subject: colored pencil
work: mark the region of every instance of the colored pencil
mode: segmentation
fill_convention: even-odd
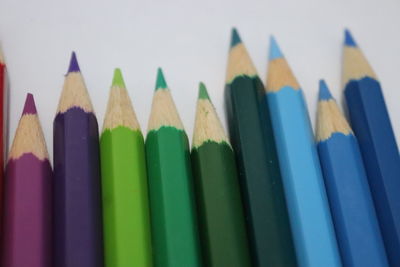
[[[44,138],[37,114],[33,96],[28,93],[23,111],[10,152],[6,168],[5,197],[4,235],[3,244],[2,266],[13,267],[48,267],[52,266],[51,260],[52,250],[51,240],[52,200],[52,171]]]
[[[364,55],[355,42],[349,31],[346,30],[345,34],[343,64],[343,74],[342,79],[348,110],[350,121],[355,134],[360,144],[360,148],[365,166],[383,237],[391,266],[400,266],[400,196],[399,192],[400,184],[400,161],[399,152],[380,84],[375,74]]]
[[[233,151],[222,127],[221,123],[211,102],[204,84],[200,84],[192,147],[191,156],[199,214],[198,218],[205,266],[216,267],[220,266],[239,267],[251,266],[251,262],[246,231],[238,178]]]
[[[317,145],[324,177],[338,243],[344,266],[355,267],[371,267],[388,266],[387,258],[366,175],[357,141],[351,129],[343,115],[342,115],[325,82],[321,81],[320,86],[317,127],[316,133],[318,145]]]
[[[102,132],[100,139],[103,209],[104,247],[105,267],[119,267],[132,266],[143,267],[152,266],[151,242],[146,165],[144,147],[144,140],[120,70],[116,68],[114,75]]]
[[[55,232],[54,247],[55,251],[54,260],[54,267],[96,267],[103,266],[103,253],[100,175],[98,126],[91,102],[79,68],[75,53],[73,53],[68,71],[54,122],[54,173],[55,177],[54,184],[54,223]]]
[[[233,28],[225,89],[225,99],[230,137],[236,156],[247,222],[248,231],[254,266],[296,266],[296,259],[292,236],[282,182],[275,142],[275,138],[273,133],[268,104],[264,96],[264,87],[246,50],[236,30]]]
[[[340,266],[341,264],[333,226],[319,161],[306,105],[301,88],[292,73],[288,64],[274,39],[271,37],[269,61],[269,69],[266,90],[266,97],[270,105],[273,127],[275,134],[287,201],[288,201],[289,212],[299,264],[304,267],[321,267]]]
[[[4,172],[4,168],[7,150],[8,144],[8,120],[7,122],[8,116],[8,84],[6,64],[5,65],[4,57],[0,46],[0,237],[1,233],[2,226],[1,228],[3,209],[3,194]]]
[[[188,139],[161,70],[159,68],[148,127],[148,131],[145,143],[148,175],[152,228],[153,251],[155,267],[172,267],[181,266],[190,267],[201,266],[200,244],[197,230],[194,194],[193,190]]]

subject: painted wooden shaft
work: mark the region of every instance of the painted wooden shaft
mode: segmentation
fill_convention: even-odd
[[[255,266],[296,266],[296,260],[281,176],[277,155],[274,136],[270,119],[269,109],[264,97],[264,87],[258,76],[254,77],[244,75],[237,77],[225,87],[225,99],[230,138],[236,155],[247,221],[248,232]]]
[[[52,252],[51,239],[51,209],[52,207],[51,198],[52,172],[49,159],[41,160],[31,153],[22,155],[19,159],[13,159],[8,162],[6,170],[5,199],[4,234],[2,266],[13,267],[48,267],[52,266],[51,257]]]
[[[330,212],[319,161],[306,106],[301,90],[297,90],[290,87],[284,87],[276,92],[268,93],[267,97],[270,107],[278,151],[288,204],[290,217],[298,259],[300,266],[320,267],[341,266],[340,258]]]
[[[162,126],[161,128],[148,132],[145,145],[146,149],[147,167],[148,173],[153,245],[154,265],[160,267],[173,267],[180,266],[191,267],[202,266],[198,233],[197,229],[195,199],[194,200],[188,141],[185,132],[174,127]]]
[[[55,174],[54,187],[54,213],[55,241],[54,246],[55,250],[54,259],[56,267],[103,267],[103,251],[100,176],[98,127],[96,117],[92,112],[88,113],[75,106],[64,113],[58,113],[54,121],[54,170]]]
[[[339,133],[335,133],[328,139],[318,143],[318,148],[323,172],[337,237],[339,246],[343,261],[344,266],[355,267],[371,267],[388,266],[384,245],[376,216],[375,210],[361,156],[356,139],[352,134],[346,135]]]
[[[111,130],[107,129],[103,132],[100,139],[102,182],[103,214],[104,232],[104,249],[105,265],[109,267],[122,267],[127,266],[148,267],[152,266],[152,259],[149,211],[147,178],[143,136],[139,130],[132,130],[122,125]]]
[[[208,141],[197,147],[193,147],[191,155],[193,172],[195,180],[195,184],[198,207],[198,213],[200,233],[204,257],[204,265],[212,267],[224,266],[237,267],[242,267],[251,266],[248,244],[241,198],[234,156],[232,149],[226,142],[219,143],[212,141]]]
[[[349,112],[350,121],[359,143],[370,186],[385,244],[390,261],[391,266],[400,266],[400,259],[399,255],[400,247],[400,195],[398,191],[400,187],[400,159],[398,149],[386,106],[379,82],[371,78],[367,77],[357,81],[353,80],[348,83],[345,88],[345,96]]]

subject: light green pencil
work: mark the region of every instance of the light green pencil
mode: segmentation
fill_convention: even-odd
[[[109,100],[100,141],[101,159],[104,238],[105,267],[145,267],[152,266],[152,260],[149,212],[147,178],[144,147],[144,140],[127,91],[120,70],[116,68],[110,93]]]

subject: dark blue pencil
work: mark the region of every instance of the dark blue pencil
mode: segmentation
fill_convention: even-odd
[[[375,74],[349,32],[345,31],[343,74],[343,81],[345,97],[347,102],[351,124],[359,143],[378,218],[389,260],[391,266],[400,267],[400,159],[398,149],[386,106],[379,81],[377,79]]]
[[[318,108],[317,133],[318,150],[327,192],[335,229],[343,264],[348,267],[384,267],[388,266],[387,258],[374,207],[366,175],[357,141],[351,129],[331,95],[324,81],[321,81]]]

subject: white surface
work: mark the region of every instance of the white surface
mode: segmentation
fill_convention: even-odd
[[[33,92],[50,153],[52,158],[52,125],[71,51],[75,50],[93,102],[101,129],[114,67],[121,67],[142,129],[146,130],[154,87],[157,67],[162,66],[189,137],[192,138],[198,82],[204,81],[220,116],[226,125],[223,104],[223,91],[231,27],[236,25],[263,80],[265,79],[269,35],[274,34],[300,83],[306,95],[312,123],[315,119],[318,84],[319,78],[325,78],[335,97],[342,99],[340,84],[341,54],[344,27],[350,28],[381,81],[397,139],[400,140],[400,88],[399,84],[400,64],[400,15],[400,1],[390,1],[333,1],[325,0],[303,1],[235,1],[231,0],[221,1],[212,0],[190,1],[127,1],[71,0],[67,1],[41,0],[32,1],[10,0],[0,0],[0,39],[9,71],[11,88],[11,106],[10,139],[11,143],[21,113],[26,92]]]

